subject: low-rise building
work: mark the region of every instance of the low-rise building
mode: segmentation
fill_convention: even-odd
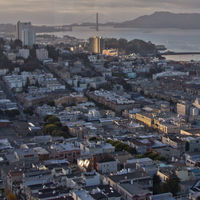
[[[92,155],[106,153],[114,153],[115,151],[115,146],[114,148],[111,144],[107,143],[101,142],[94,143],[96,142],[92,142],[86,141],[88,142],[84,142],[80,143],[80,149],[87,154]]]
[[[72,197],[76,200],[96,200],[89,194],[90,193],[85,190],[74,190],[76,191],[72,191]]]
[[[101,159],[101,160],[96,162],[96,170],[102,174],[105,174],[116,173],[118,169],[117,166],[117,161],[113,159]]]
[[[41,162],[49,159],[49,152],[45,149],[41,147],[36,147],[32,149],[37,153],[39,157],[39,161],[41,161]]]
[[[185,161],[187,166],[200,166],[200,154],[198,153],[185,153]]]
[[[200,152],[200,137],[195,137],[197,138],[193,137],[187,137],[183,139],[186,141],[186,147],[187,147],[186,151],[191,153],[194,152]]]
[[[193,185],[189,192],[189,198],[192,200],[197,200],[198,198],[199,196],[200,198],[200,181],[199,181],[194,185]]]
[[[186,142],[180,138],[177,137],[173,135],[174,136],[167,135],[167,136],[165,135],[163,136],[162,137],[162,141],[163,143],[168,145],[180,151],[180,155],[183,154],[186,150]]]
[[[44,49],[36,49],[36,56],[39,61],[42,61],[48,59],[48,51],[47,50],[43,48]]]
[[[80,156],[80,154],[81,150],[77,147],[76,148],[73,144],[69,143],[64,143],[66,144],[61,143],[59,144],[52,144],[50,148],[51,152],[51,153],[50,157],[51,156],[56,159],[66,159],[71,162],[75,162]]]
[[[165,182],[166,181],[171,177],[175,175],[175,172],[174,172],[172,167],[160,167],[157,172],[157,174],[160,178],[162,182]]]
[[[150,198],[150,200],[175,200],[175,199],[172,194],[173,193],[166,193],[162,194],[152,195]]]
[[[151,127],[153,123],[153,119],[151,115],[149,113],[147,116],[147,113],[136,113],[136,120],[140,121],[141,122],[150,127]]]
[[[30,50],[28,49],[19,49],[19,51],[18,56],[24,58],[24,59],[28,59],[28,58],[30,54]]]

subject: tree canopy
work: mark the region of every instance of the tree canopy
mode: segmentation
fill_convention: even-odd
[[[122,38],[118,40],[115,38],[108,38],[106,39],[105,40],[105,47],[108,48],[116,48],[120,50],[121,51],[123,51],[127,54],[135,53],[144,56],[151,54],[155,55],[157,53],[156,46],[153,44],[149,42],[146,42],[142,40],[136,39],[129,41],[125,40],[127,39],[122,39]]]
[[[48,45],[47,48],[49,58],[51,58],[55,61],[57,61],[59,56],[59,51],[55,49],[55,47],[51,45]]]
[[[13,68],[13,64],[9,61],[7,57],[4,53],[4,48],[5,42],[1,37],[0,39],[0,69],[2,69],[9,68],[7,69],[12,70]]]
[[[18,48],[21,48],[22,46],[22,41],[17,39],[13,41],[13,40],[10,41],[10,45],[11,49],[15,49],[14,50]]]
[[[60,122],[59,118],[58,118],[55,116],[47,116],[49,117],[45,118],[45,122],[49,124],[56,123],[56,122]]]
[[[126,151],[131,154],[137,154],[137,153],[136,149],[131,147],[128,145],[124,143],[119,141],[107,140],[107,143],[109,143],[114,146],[116,151]]]
[[[9,118],[14,118],[18,115],[20,115],[20,114],[19,110],[14,109],[12,110],[6,110],[5,113]]]
[[[17,200],[17,198],[15,194],[11,192],[9,193],[7,198],[9,199],[7,200]]]
[[[180,181],[178,177],[175,175],[171,175],[164,183],[160,180],[159,176],[155,175],[154,174],[153,181],[153,193],[156,194],[166,193],[171,192],[174,196],[177,195],[180,190],[180,186],[179,185]]]
[[[44,132],[47,134],[49,134],[53,136],[61,136],[67,138],[71,137],[69,133],[69,130],[67,126],[63,126],[60,121],[60,119],[55,116],[49,115],[47,115],[44,119],[45,123],[44,128]]]
[[[165,161],[166,160],[165,157],[162,156],[157,153],[152,151],[149,151],[147,152],[142,155],[137,155],[137,158],[143,158],[147,157],[153,160]]]

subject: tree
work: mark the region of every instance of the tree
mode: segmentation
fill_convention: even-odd
[[[49,115],[48,115],[44,118],[45,124],[44,128],[44,132],[53,136],[61,136],[63,137],[68,138],[70,137],[69,130],[67,126],[62,126],[62,122],[61,124],[60,119],[55,116]]]
[[[153,159],[155,160],[162,161],[166,161],[166,158],[162,156],[158,155]]]
[[[67,133],[61,130],[56,130],[52,131],[52,134],[50,135],[57,137],[61,137],[68,138],[69,136]]]
[[[137,152],[135,148],[133,148],[126,144],[122,142],[118,141],[107,140],[107,143],[109,143],[114,146],[116,151],[126,151],[131,154],[133,155],[138,153]]]
[[[142,55],[155,54],[157,54],[156,46],[153,44],[149,42],[144,42],[146,41],[136,39],[128,42],[126,39],[120,39],[118,40],[114,38],[109,38],[105,39],[105,47],[108,48],[117,48],[121,50],[119,51],[123,51],[127,53],[127,54],[134,53],[138,53]]]
[[[47,118],[46,123],[51,124],[53,124],[57,122],[60,122],[60,119],[55,116],[49,116],[51,117]]]
[[[155,174],[153,177],[153,194],[159,194],[160,193],[161,181],[159,176]]]
[[[58,130],[58,126],[57,126],[54,124],[49,124],[45,125],[44,129],[45,133],[49,134],[53,134],[51,133],[55,130]]]
[[[96,137],[93,137],[89,138],[90,143],[91,142],[95,142],[95,143],[100,140]]]
[[[26,60],[24,66],[20,69],[23,71],[29,71],[29,72],[33,71],[37,69],[40,69],[41,67],[40,61],[34,56],[34,54],[33,52],[31,56],[30,54],[30,57]]]
[[[177,176],[173,175],[169,177],[166,182],[162,184],[161,189],[162,193],[164,193],[171,192],[175,197],[177,194],[180,190],[180,185],[179,187],[180,180]]]
[[[67,103],[62,103],[62,105],[65,109],[68,105]]]
[[[62,125],[61,130],[67,133],[69,133],[69,128],[67,126],[63,126]]]
[[[11,192],[9,193],[7,198],[9,199],[7,200],[17,200],[17,198],[15,194]]]
[[[190,147],[190,145],[188,141],[187,141],[185,145],[185,150],[186,152],[189,151]]]
[[[120,38],[118,41],[118,47],[121,51],[122,50],[126,49],[128,42],[126,39]]]
[[[2,38],[0,38],[0,50],[2,53],[4,48],[5,42],[3,38]]]
[[[22,41],[18,39],[14,40],[15,41],[11,40],[10,42],[10,45],[12,49],[15,49],[23,47],[22,46]]]
[[[30,50],[30,58],[35,59],[36,59],[36,48],[33,46]]]
[[[56,121],[54,124],[58,127],[62,127],[62,125],[60,121]]]
[[[39,80],[36,80],[35,87],[39,88],[40,86],[39,82],[37,81]]]
[[[53,101],[48,101],[47,104],[48,105],[52,107],[56,106],[55,105],[55,102]]]
[[[23,87],[23,91],[27,92],[28,90],[29,85],[30,87],[30,81],[29,77],[27,77],[25,86]]]
[[[114,48],[118,48],[119,47],[118,40],[115,38],[109,38],[105,39],[105,48],[109,48],[107,49]]]
[[[33,113],[34,108],[33,107],[29,107],[25,109],[24,112],[24,113],[32,116],[34,112]]]
[[[57,61],[59,56],[59,51],[55,49],[55,47],[51,45],[48,45],[47,48],[48,53],[49,57],[53,59],[55,61]]]
[[[14,118],[21,113],[17,110],[15,109],[11,110],[6,110],[5,113],[9,118]]]
[[[47,115],[44,117],[44,121],[47,122],[48,119],[54,115]],[[42,105],[43,105],[43,104],[42,103]]]
[[[154,54],[156,53],[156,49],[155,45],[152,45],[154,44],[148,42],[148,43],[142,40],[135,39],[137,40],[133,40],[129,42],[126,48],[126,51],[128,54],[133,53],[138,53],[143,56],[146,56],[148,54]]]
[[[0,115],[3,115],[4,113],[4,111],[0,109]]]
[[[5,54],[4,56],[3,49],[3,47],[0,47],[0,69],[3,69],[8,68],[10,71],[14,69],[12,68],[14,68],[12,62],[11,64],[11,60],[10,62]]]
[[[162,156],[161,156],[157,153],[155,152],[149,151],[147,152],[142,155],[137,155],[137,158],[143,158],[147,157],[152,159],[153,160],[166,161],[166,158]]]

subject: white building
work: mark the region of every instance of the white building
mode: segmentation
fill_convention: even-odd
[[[116,173],[117,171],[117,161],[113,160],[108,161],[110,160],[104,162],[102,161],[103,162],[98,162],[97,164],[97,168],[98,172],[103,173],[101,174],[105,174]]]
[[[31,45],[35,44],[35,32],[31,24],[31,22],[22,23],[19,21],[18,21],[16,26],[16,30],[15,37],[16,39],[21,40],[24,46],[33,46]]]
[[[87,187],[100,185],[100,174],[96,173],[98,172],[92,171],[94,172],[87,172],[82,175],[82,177],[85,183],[86,188]]]
[[[24,46],[33,46],[35,43],[35,33],[32,27],[28,28],[27,28],[22,31],[22,42]]]
[[[9,53],[7,54],[8,60],[13,61],[17,60],[16,59],[16,54],[14,53]]]
[[[98,111],[94,109],[93,109],[89,111],[88,114],[88,120],[90,121],[94,121],[99,119],[100,118],[100,114],[99,111]]]
[[[24,57],[22,58],[27,59],[28,58],[30,54],[30,50],[28,49],[19,49],[18,57],[19,56],[20,57]]]
[[[0,69],[0,75],[6,75],[7,74],[9,70],[7,69]]]
[[[108,143],[103,143],[99,142],[97,143],[87,142],[83,142],[81,143],[80,144],[80,149],[87,154],[93,155],[97,154],[110,153],[114,153],[115,151],[115,147]]]
[[[77,190],[72,192],[72,197],[76,200],[94,200],[94,198],[92,198],[92,196],[85,190]]]
[[[48,59],[48,51],[46,49],[42,48],[43,49],[36,49],[36,56],[38,60],[43,61],[47,59]]]

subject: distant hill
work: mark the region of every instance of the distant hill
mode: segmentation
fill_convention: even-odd
[[[146,15],[136,18],[136,19],[123,22],[116,25],[114,26],[116,27],[141,28],[171,28],[190,29],[200,29],[200,14],[196,13],[194,13],[188,14],[190,13],[177,14],[169,12],[156,12],[151,15]]]
[[[12,24],[0,24],[0,32],[4,32],[13,33],[15,29],[15,26]]]
[[[200,13],[187,13],[177,14],[169,12],[156,12],[150,15],[145,15],[137,18],[133,20],[130,20],[119,23],[113,22],[108,22],[104,24],[98,24],[101,26],[111,26],[123,28],[169,28],[190,29],[200,29]],[[72,26],[88,26],[95,27],[95,23],[86,22],[86,23],[79,24],[75,24],[59,26],[47,26],[43,25],[34,27],[37,33],[46,32],[68,31],[70,31]],[[15,26],[11,24],[0,24],[0,32],[8,32],[13,33],[15,29]]]

